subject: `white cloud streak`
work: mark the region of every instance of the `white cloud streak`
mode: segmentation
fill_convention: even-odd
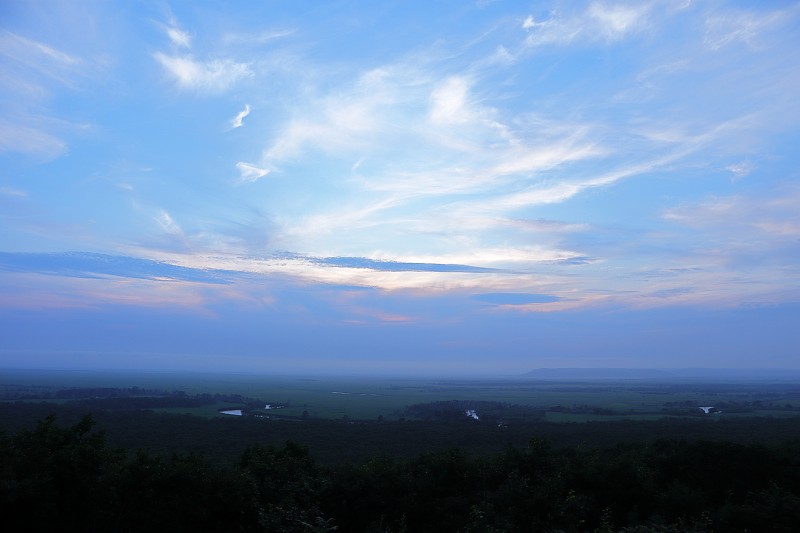
[[[216,58],[203,61],[197,60],[188,52],[192,47],[192,40],[191,35],[180,27],[176,19],[170,15],[169,25],[160,25],[175,48],[188,50],[185,54],[157,52],[153,54],[154,58],[173,79],[178,87],[182,89],[211,93],[222,93],[238,82],[245,78],[253,75],[250,65],[227,58]]]
[[[241,63],[228,59],[216,59],[203,62],[197,61],[190,56],[170,55],[158,52],[153,55],[156,60],[173,79],[180,89],[194,90],[211,93],[222,93],[241,80],[254,75],[249,65],[245,63]]]
[[[706,21],[706,35],[703,43],[712,50],[716,51],[740,41],[750,47],[758,47],[763,37],[770,29],[785,22],[800,11],[800,6],[795,6],[786,10],[775,11],[760,15],[750,11],[736,11],[710,15]]]
[[[244,32],[228,33],[223,36],[222,41],[227,45],[260,45],[268,43],[272,41],[293,35],[297,31],[290,29],[278,29],[274,30],[266,30],[258,32]]]
[[[244,118],[250,114],[251,109],[249,105],[245,103],[243,110],[238,113],[233,119],[231,119],[229,123],[230,129],[234,129],[242,127],[243,125]]]
[[[409,117],[401,114],[404,105],[417,105],[415,99],[419,97],[420,81],[404,66],[390,66],[369,70],[360,74],[352,85],[326,95],[308,98],[298,107],[292,110],[292,117],[278,132],[276,138],[264,151],[264,158],[269,161],[279,162],[292,159],[308,150],[330,153],[347,153],[364,148],[373,149],[382,143],[386,143],[394,131],[401,131]]]
[[[52,134],[41,129],[18,123],[0,122],[0,151],[4,151],[25,153],[49,159],[60,156],[67,152],[67,146],[66,142]]]
[[[177,25],[177,21],[173,20],[172,19],[169,26],[165,27],[165,31],[170,40],[175,46],[188,49],[191,48],[191,35],[187,32],[183,30]]]
[[[636,7],[621,5],[610,5],[606,3],[595,2],[591,5],[588,11],[588,16],[596,23],[589,26],[599,30],[600,34],[608,41],[614,41],[622,39],[632,32],[642,31],[648,9],[646,5],[639,5]]]
[[[155,220],[165,233],[175,236],[183,236],[183,229],[178,225],[167,211],[162,210],[155,216]]]
[[[784,191],[778,196],[759,198],[739,195],[716,197],[701,203],[673,208],[666,211],[663,216],[668,220],[682,223],[697,228],[703,228],[726,232],[732,238],[748,240],[754,237],[753,233],[761,234],[759,239],[766,238],[770,235],[778,237],[789,236],[800,236],[800,188],[795,187]]]
[[[608,42],[618,41],[632,34],[643,31],[648,23],[649,4],[624,5],[601,2],[594,2],[584,11],[574,14],[564,16],[554,11],[549,18],[539,21],[528,15],[521,26],[527,33],[525,48],[535,48],[548,45],[567,45],[577,41],[590,42],[601,40]]]
[[[244,162],[237,162],[236,167],[240,173],[238,183],[253,183],[264,177],[270,173],[270,169],[266,169]]]
[[[77,89],[85,74],[86,62],[78,56],[63,51],[51,45],[5,30],[0,30],[0,96],[3,118],[0,122],[0,151],[20,152],[46,159],[52,159],[67,153],[67,142],[59,136],[66,123],[62,120],[56,120],[49,117],[48,103],[53,93],[60,86],[73,90]]]
[[[3,29],[0,33],[0,54],[20,62],[44,75],[60,78],[59,74],[65,67],[70,68],[80,65],[82,61],[79,57],[66,53],[42,42],[27,38]]]

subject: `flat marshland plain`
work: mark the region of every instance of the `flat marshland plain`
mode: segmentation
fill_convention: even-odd
[[[0,370],[0,399],[6,402],[14,400],[64,402],[63,391],[78,390],[136,388],[155,395],[180,391],[188,395],[218,395],[217,402],[195,407],[165,407],[153,409],[211,417],[223,416],[218,412],[237,403],[218,398],[236,396],[281,406],[280,416],[325,419],[373,420],[379,417],[390,420],[414,418],[405,410],[410,405],[441,401],[488,402],[525,406],[542,410],[549,421],[580,421],[624,419],[648,419],[665,416],[696,416],[704,413],[697,406],[718,406],[726,417],[759,415],[778,417],[800,415],[800,383],[789,381],[711,381],[689,380],[659,381],[651,379],[555,381],[516,377],[503,377],[486,379],[367,376],[360,377],[150,372]]]
[[[5,370],[0,373],[0,429],[8,433],[31,427],[51,413],[65,423],[73,423],[89,412],[107,433],[110,442],[128,448],[145,448],[163,453],[186,452],[201,453],[220,463],[233,459],[250,444],[280,444],[290,440],[306,444],[321,462],[353,460],[375,455],[406,456],[453,447],[477,454],[498,452],[510,444],[524,446],[533,438],[546,438],[557,446],[601,446],[666,438],[725,440],[739,441],[800,439],[800,384],[790,381],[661,381],[650,379],[554,381],[518,377],[485,379],[366,376],[298,376],[148,372],[74,372]],[[241,410],[242,416],[223,414],[224,410]],[[714,407],[708,414],[699,407]]]

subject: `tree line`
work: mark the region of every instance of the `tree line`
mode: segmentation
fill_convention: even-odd
[[[112,447],[88,414],[72,425],[61,425],[54,415],[46,417],[34,426],[0,438],[0,507],[5,527],[12,531],[280,531],[381,531],[385,532],[590,531],[793,531],[800,518],[800,440],[772,444],[668,439],[603,447],[554,447],[548,439],[533,438],[521,446],[510,445],[500,452],[486,455],[469,454],[458,448],[439,449],[407,458],[376,455],[359,460],[321,465],[307,447],[292,441],[277,445],[255,444],[247,447],[231,465],[214,464],[198,453],[155,454],[147,450]]]

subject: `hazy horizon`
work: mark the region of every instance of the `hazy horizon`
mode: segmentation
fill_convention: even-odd
[[[800,2],[604,1],[387,3],[344,0],[336,3],[168,2],[4,2],[0,11],[0,368],[47,368],[428,375],[519,375],[538,368],[671,368],[800,369],[800,152],[800,53]]]
[[[252,364],[238,368],[188,367],[184,365],[172,367],[159,367],[152,365],[141,367],[116,367],[73,364],[58,367],[50,363],[38,367],[28,362],[28,367],[23,363],[18,366],[4,364],[0,369],[7,378],[14,376],[28,376],[36,383],[47,377],[62,379],[76,378],[80,380],[93,377],[103,381],[105,377],[114,381],[125,378],[133,384],[143,377],[154,376],[176,380],[196,378],[201,379],[244,379],[260,381],[289,380],[367,380],[372,379],[454,381],[477,382],[483,381],[512,382],[572,382],[667,383],[724,383],[773,382],[795,381],[800,379],[800,368],[760,368],[756,367],[728,368],[704,368],[698,367],[676,368],[582,367],[557,367],[537,368],[519,373],[496,373],[443,370],[432,370],[424,371],[405,369],[393,371],[369,369],[335,368],[316,369],[278,368],[265,368]],[[59,382],[64,386],[69,385],[69,381]]]

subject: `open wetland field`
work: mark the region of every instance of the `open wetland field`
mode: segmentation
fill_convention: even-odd
[[[159,412],[183,413],[206,417],[220,417],[223,410],[242,408],[251,414],[334,420],[396,420],[421,418],[407,409],[414,405],[456,401],[467,405],[491,402],[509,407],[518,406],[540,411],[544,418],[554,421],[579,421],[658,418],[666,416],[697,417],[710,414],[718,417],[757,416],[788,417],[800,415],[800,384],[793,381],[727,381],[622,379],[556,381],[517,377],[479,379],[366,376],[361,377],[147,372],[90,372],[1,370],[0,375],[0,400],[59,403],[108,397],[135,396],[152,398],[150,409]],[[170,398],[197,399],[193,402],[172,402]],[[705,413],[700,407],[714,407],[713,413]],[[263,403],[261,411],[253,408]],[[268,404],[273,408],[263,409]]]
[[[489,379],[394,377],[293,376],[148,372],[52,372],[5,370],[0,381],[0,428],[8,433],[30,427],[51,414],[70,424],[89,412],[114,444],[169,453],[189,450],[222,462],[233,460],[245,447],[257,443],[280,444],[290,439],[308,445],[313,455],[323,462],[359,459],[376,454],[405,456],[454,447],[478,454],[498,452],[510,444],[523,446],[533,438],[545,438],[557,446],[601,446],[668,438],[746,441],[800,439],[800,385],[792,381],[659,381],[650,379],[557,381],[517,377]]]

